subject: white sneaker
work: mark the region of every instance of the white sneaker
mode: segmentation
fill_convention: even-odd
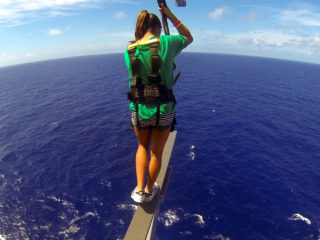
[[[142,203],[144,200],[144,192],[143,190],[137,191],[137,188],[136,188],[132,191],[131,196],[131,198],[136,202],[138,203]]]
[[[156,195],[160,192],[160,188],[158,184],[155,181],[152,192],[150,193],[144,192],[144,202],[147,202],[148,203],[152,201]]]

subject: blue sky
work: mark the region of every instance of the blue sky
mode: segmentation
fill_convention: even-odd
[[[129,40],[133,39],[136,17],[139,11],[143,9],[157,13],[156,0],[0,0],[0,67],[16,64],[65,57],[111,53],[123,52]],[[295,1],[283,0],[270,0],[266,1],[256,0],[187,0],[187,7],[183,8],[175,7],[174,0],[167,0],[168,4],[176,15],[192,32],[195,41],[186,50],[192,52],[209,52],[268,57],[310,62],[320,64],[320,0]],[[176,33],[175,29],[170,25],[172,34]]]

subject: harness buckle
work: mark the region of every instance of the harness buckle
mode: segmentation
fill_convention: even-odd
[[[140,82],[140,78],[135,76],[134,76],[130,79],[131,81],[130,87],[133,88],[137,87],[138,83]]]
[[[149,76],[149,80],[151,84],[156,84],[159,83],[157,84],[161,83],[161,78],[159,74],[152,74],[152,72]]]

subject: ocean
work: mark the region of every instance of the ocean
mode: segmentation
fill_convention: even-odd
[[[174,89],[177,100],[177,137],[171,158],[172,172],[165,201],[161,205],[156,234],[156,240],[198,240],[202,239],[223,240],[320,240],[320,65],[272,59],[218,54],[183,53],[176,58],[184,72]],[[134,162],[137,140],[130,126],[130,114],[125,94],[128,90],[128,75],[122,54],[111,54],[53,60],[0,68],[0,240],[43,240],[47,239],[90,240],[116,240],[123,239],[137,205],[130,199],[130,194],[136,183]]]

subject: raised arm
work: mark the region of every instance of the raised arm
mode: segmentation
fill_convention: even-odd
[[[163,4],[161,4],[161,8],[159,8],[160,14],[165,15],[169,18],[172,23],[176,28],[180,35],[183,35],[187,40],[189,45],[192,41],[193,43],[193,38],[188,28],[172,13],[170,9]]]

